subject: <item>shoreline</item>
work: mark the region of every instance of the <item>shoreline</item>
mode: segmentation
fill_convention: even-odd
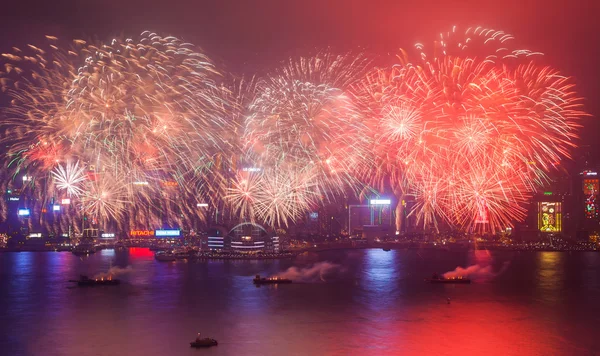
[[[520,252],[600,252],[600,249],[585,248],[575,249],[566,248],[532,247],[488,246],[468,246],[464,245],[460,246],[438,247],[434,246],[407,246],[385,245],[379,246],[353,246],[355,247],[343,246],[313,247],[301,249],[291,249],[289,255],[252,257],[236,255],[237,256],[209,256],[205,255],[201,256],[193,256],[192,259],[205,260],[260,260],[293,258],[300,254],[307,252],[320,252],[342,250],[388,249],[393,250],[436,250],[448,252],[455,252],[473,250],[505,251]],[[18,249],[0,248],[0,253],[37,252],[73,252],[69,250],[41,249]],[[146,247],[131,246],[126,249],[133,248],[150,248]],[[110,250],[115,248],[102,248]]]

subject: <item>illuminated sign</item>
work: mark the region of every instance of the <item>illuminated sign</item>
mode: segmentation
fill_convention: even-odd
[[[553,233],[562,231],[562,214],[561,207],[562,207],[560,202],[538,202],[538,229],[542,232],[548,232]]]
[[[30,214],[30,210],[28,209],[18,209],[18,216],[29,216]]]
[[[68,233],[64,233],[60,235],[63,237],[69,237],[69,234]]]
[[[370,201],[370,205],[389,205],[391,204],[391,200],[389,199],[373,199],[371,200]]]
[[[155,232],[155,236],[158,237],[179,237],[181,234],[181,230],[177,229],[169,229],[167,230],[156,230]]]
[[[597,172],[589,171],[585,171],[582,173],[586,176],[597,176],[598,174]]]
[[[198,202],[197,207],[207,207],[209,206],[208,203],[199,203]]]
[[[61,202],[62,205],[69,205],[71,201],[69,200],[71,199],[65,198],[67,199],[62,199]]]
[[[550,196],[554,194],[551,192],[544,192],[543,194],[547,196]]]
[[[101,236],[101,238],[114,238],[115,236],[115,234],[113,233],[102,233]]]
[[[53,205],[53,206],[52,210],[56,212],[61,210],[59,209],[61,208],[60,205]]]
[[[255,167],[244,167],[242,170],[246,172],[260,172],[261,170],[261,168]]]
[[[29,236],[29,238],[40,238],[42,237],[42,233],[30,233]]]
[[[154,236],[154,231],[152,230],[131,230],[129,234],[131,236]]]
[[[145,181],[136,181],[138,182],[133,182],[133,186],[134,185],[144,186],[149,185],[149,182]]]
[[[594,218],[598,218],[599,214],[598,210],[598,203],[597,201],[600,182],[599,178],[593,178],[589,179],[583,179],[583,190],[585,197],[585,208],[584,213],[586,218],[592,219]]]
[[[172,187],[178,186],[178,183],[174,181],[162,181],[161,183],[163,186]]]
[[[18,201],[21,199],[18,197],[9,197],[9,201]]]

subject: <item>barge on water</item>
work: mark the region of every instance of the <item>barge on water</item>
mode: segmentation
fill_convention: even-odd
[[[425,279],[425,281],[436,284],[470,284],[471,280],[468,278],[462,276],[445,278],[445,277],[437,275],[437,273],[434,273],[431,278],[427,279]]]
[[[257,274],[253,280],[253,283],[257,285],[268,284],[288,284],[292,283],[292,280],[284,278],[276,277],[261,278],[261,276]]]
[[[110,286],[119,285],[121,280],[115,279],[110,276],[106,278],[98,278],[92,279],[85,275],[81,275],[79,280],[70,280],[70,282],[76,282],[78,287],[82,287],[103,286]]]

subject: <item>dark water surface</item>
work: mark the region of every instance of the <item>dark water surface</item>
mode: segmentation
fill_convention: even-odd
[[[473,263],[473,252],[352,250],[303,255],[293,260],[271,261],[234,261],[156,262],[148,249],[132,249],[127,252],[102,251],[83,259],[66,252],[26,253],[0,253],[0,355],[11,355],[288,355],[600,355],[600,254],[592,252],[490,252],[494,271],[505,270],[490,281],[462,285],[430,285],[422,280],[434,271],[443,272]],[[271,275],[292,267],[310,267],[321,260],[340,265],[314,282],[256,288],[250,281],[254,274]],[[131,267],[132,271],[119,277],[125,282],[119,287],[69,288],[68,279],[107,271],[112,266]],[[197,332],[219,339],[219,346],[202,350],[190,349],[189,344]]]

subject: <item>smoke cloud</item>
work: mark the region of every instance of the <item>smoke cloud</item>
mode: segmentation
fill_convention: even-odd
[[[459,266],[455,270],[444,273],[443,277],[447,278],[460,277],[467,277],[475,281],[483,282],[490,281],[505,272],[509,266],[510,262],[506,261],[498,272],[494,272],[492,262],[493,264],[493,258],[488,250],[476,250],[474,253],[474,257],[475,263],[472,265],[465,268]]]
[[[277,275],[279,276],[277,277],[290,279],[294,281],[305,282],[315,282],[322,281],[324,282],[326,277],[331,275],[342,271],[342,267],[336,264],[328,262],[317,262],[313,266],[304,268],[292,267],[288,268],[287,270]]]
[[[130,265],[125,268],[121,268],[117,266],[113,266],[115,267],[111,267],[108,271],[104,273],[104,272],[96,274],[93,278],[95,279],[106,278],[110,276],[113,277],[124,274],[129,273],[133,271],[133,269]]]

